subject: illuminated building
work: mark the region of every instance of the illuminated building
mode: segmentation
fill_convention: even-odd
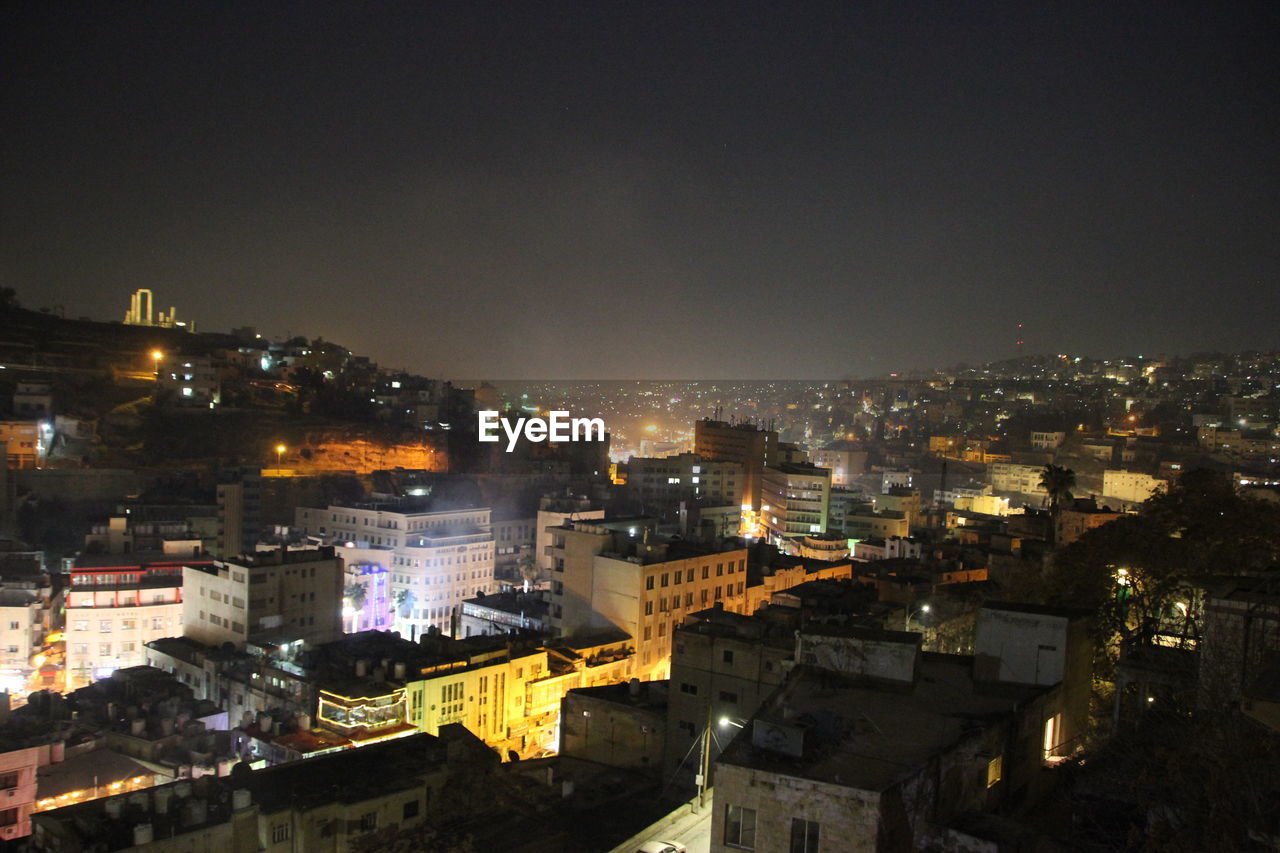
[[[670,651],[671,631],[684,615],[719,603],[727,609],[741,611],[745,606],[746,550],[738,547],[726,550],[682,540],[661,540],[652,534],[653,519],[613,519],[568,522],[553,531],[552,552],[557,563],[552,576],[551,624],[564,637],[607,628],[618,629],[634,639],[638,660],[636,674],[643,678],[665,678]]]
[[[0,421],[0,445],[6,448],[6,464],[8,469],[36,468],[43,465],[46,451],[47,421]]]
[[[848,486],[855,477],[865,472],[868,454],[860,442],[841,440],[829,444],[823,448],[810,451],[810,461],[817,466],[832,469],[832,486]]]
[[[413,641],[432,628],[451,636],[455,631],[461,602],[478,594],[495,592],[494,568],[495,548],[489,507],[431,511],[425,499],[403,501],[330,506],[326,509],[299,507],[296,512],[297,527],[307,534],[341,548],[360,549],[359,560],[374,561],[373,548],[390,575],[390,590],[395,611],[394,628]]]
[[[805,463],[782,463],[764,468],[763,478],[762,503],[760,507],[761,519],[771,543],[779,544],[788,539],[825,532],[828,528],[832,470]]]
[[[66,673],[68,690],[111,675],[116,669],[143,664],[145,660],[145,645],[149,640],[177,635],[183,628],[183,564],[169,559],[150,561],[140,560],[134,565],[119,565],[119,558],[96,558],[86,555],[71,573],[71,583],[67,594],[65,619]],[[97,561],[108,565],[93,565]]]
[[[228,642],[241,649],[251,639],[276,643],[300,641],[311,646],[335,640],[343,633],[341,621],[343,569],[331,546],[309,551],[274,550],[184,568],[183,635],[212,646]]]
[[[737,462],[743,466],[742,503],[753,510],[761,507],[764,467],[775,463],[778,449],[778,435],[776,431],[762,429],[751,423],[732,423],[708,419],[695,421],[695,454],[709,460]]]
[[[1104,499],[1113,499],[1127,503],[1140,503],[1155,494],[1164,492],[1167,488],[1167,482],[1141,472],[1117,470],[1105,470],[1103,474],[1102,495]]]
[[[168,405],[187,407],[214,408],[221,401],[221,388],[218,373],[210,358],[206,356],[192,356],[177,354],[165,354],[155,362],[158,400]]]
[[[552,494],[543,496],[540,500],[536,521],[535,542],[535,556],[542,571],[543,578],[549,576],[554,567],[554,559],[550,549],[553,535],[552,530],[561,526],[567,519],[603,519],[605,514],[604,509],[594,505],[592,500],[585,495],[565,494]]]

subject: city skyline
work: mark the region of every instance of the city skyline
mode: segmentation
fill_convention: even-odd
[[[302,9],[231,6],[8,9],[3,38],[6,179],[0,194],[0,286],[13,287],[25,305],[102,319],[122,316],[129,293],[142,286],[207,331],[254,323],[268,336],[319,335],[388,364],[436,376],[585,379],[867,376],[1015,356],[1066,351],[1095,355],[1273,348],[1277,268],[1274,82],[1278,10],[1262,4],[1070,7],[1027,4],[921,10],[895,5],[783,7],[769,5],[362,8],[325,4]]]

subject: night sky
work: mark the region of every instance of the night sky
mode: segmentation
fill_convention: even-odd
[[[208,331],[255,324],[265,334],[323,336],[390,365],[445,378],[782,378],[858,376],[1011,356],[1021,321],[1030,351],[1115,355],[1280,347],[1280,4],[1182,3],[613,3],[254,3],[6,4],[0,19],[0,279],[28,307],[63,306],[67,316],[122,319],[132,289],[145,286]]]

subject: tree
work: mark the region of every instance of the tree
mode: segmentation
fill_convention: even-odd
[[[1280,560],[1280,507],[1238,495],[1226,475],[1200,470],[1185,473],[1169,491],[1146,500],[1137,515],[1124,516],[1085,533],[1056,555],[1048,579],[1052,603],[1088,607],[1098,614],[1095,624],[1098,641],[1105,645],[1129,639],[1147,640],[1156,633],[1163,619],[1186,594],[1194,579],[1215,574],[1247,574],[1264,570]]]
[[[344,594],[345,598],[353,609],[358,612],[363,610],[367,599],[367,589],[364,584],[357,582],[353,582],[345,587]]]
[[[518,562],[518,568],[521,576],[525,583],[526,592],[537,580],[540,573],[540,568],[537,562],[536,556],[532,550],[528,550],[520,555]]]
[[[1050,499],[1050,511],[1056,518],[1061,502],[1072,500],[1072,490],[1076,485],[1076,475],[1072,469],[1051,464],[1047,464],[1042,472],[1039,483],[1040,487],[1047,491]]]
[[[399,611],[400,615],[406,618],[415,600],[415,597],[411,590],[403,589],[396,590],[393,596],[393,601],[394,609]]]

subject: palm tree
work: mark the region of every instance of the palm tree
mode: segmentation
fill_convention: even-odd
[[[1050,537],[1051,542],[1056,541],[1056,526],[1062,502],[1072,500],[1072,490],[1076,485],[1076,475],[1072,469],[1051,464],[1047,464],[1042,472],[1039,484],[1049,495],[1052,526]]]
[[[358,612],[363,610],[367,600],[367,588],[362,584],[358,582],[353,582],[344,589],[344,597],[353,609]]]
[[[536,582],[540,573],[540,567],[538,566],[536,557],[532,550],[528,550],[521,555],[518,561],[518,568],[521,576],[524,581],[524,586],[526,593],[532,585]]]

